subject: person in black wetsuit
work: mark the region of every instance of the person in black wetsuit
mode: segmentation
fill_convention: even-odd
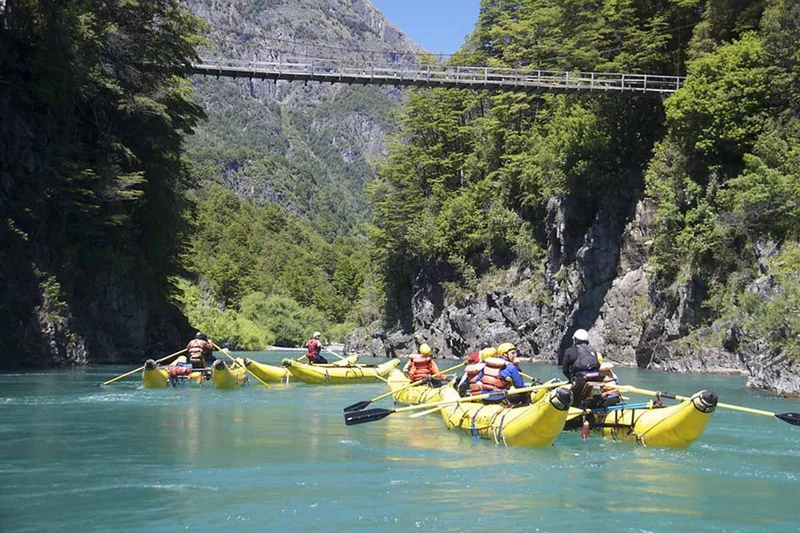
[[[583,389],[586,382],[598,378],[602,357],[589,343],[588,331],[579,328],[573,335],[573,346],[569,347],[564,353],[562,368],[563,373],[572,384],[573,400],[573,406],[580,407]]]

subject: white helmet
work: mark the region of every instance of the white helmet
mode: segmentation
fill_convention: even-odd
[[[579,329],[574,332],[573,337],[573,341],[577,342],[588,343],[589,341],[589,336],[587,331],[583,329]]]
[[[313,338],[317,338],[321,336],[321,333],[319,331],[315,331],[313,334]]]

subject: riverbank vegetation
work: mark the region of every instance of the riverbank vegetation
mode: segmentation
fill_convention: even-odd
[[[622,221],[630,219],[635,202],[646,197],[657,206],[649,268],[654,273],[656,294],[675,296],[690,279],[701,310],[686,327],[701,327],[719,319],[737,324],[796,355],[800,323],[797,319],[798,270],[797,242],[800,237],[800,130],[798,123],[800,6],[788,0],[647,2],[619,1],[504,0],[483,2],[478,24],[454,62],[498,66],[687,75],[685,86],[670,98],[642,95],[563,95],[481,94],[451,90],[413,91],[405,108],[398,137],[370,195],[374,209],[371,257],[379,271],[387,324],[409,325],[413,279],[432,271],[455,296],[473,291],[479,278],[493,268],[540,262],[551,235],[547,234],[548,201],[564,198],[578,206],[568,227],[584,233],[600,210],[615,210]]]
[[[211,184],[191,196],[195,207],[190,217],[194,228],[184,260],[188,276],[179,280],[181,306],[193,326],[240,349],[264,349],[267,345],[294,346],[307,340],[314,330],[323,331],[326,339],[340,341],[360,323],[361,304],[366,290],[365,277],[368,270],[365,237],[356,235],[339,237],[328,243],[306,220],[284,214],[280,206],[266,202],[259,204],[238,198],[234,193],[220,186]]]

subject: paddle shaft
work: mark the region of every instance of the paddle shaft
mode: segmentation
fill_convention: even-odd
[[[241,363],[228,353],[227,350],[222,349],[214,343],[211,344],[219,351],[224,354],[229,358],[237,365],[244,369],[245,371],[268,389],[271,388],[267,383],[262,380],[251,371],[245,365]]]
[[[112,383],[130,375],[144,369],[144,365],[131,371],[116,377],[101,384],[102,386]],[[156,363],[160,363],[165,361],[171,358],[178,356],[187,350],[185,347],[184,349],[174,353],[166,356],[156,361]]]
[[[327,352],[331,353],[332,354],[341,360],[346,360],[346,358],[334,352],[326,347],[322,348]]]
[[[660,396],[678,400],[681,401],[691,401],[690,397],[675,395],[663,392],[652,391],[629,386],[619,386],[618,389],[630,392],[653,396]],[[717,403],[716,406],[722,408],[753,414],[774,417],[778,415],[772,412],[729,404],[721,403]]]
[[[437,406],[419,413],[415,413],[408,418],[417,418],[422,417],[429,414],[440,411],[443,407]],[[515,394],[521,391],[524,392],[524,389],[516,389],[507,391],[506,392],[510,394]],[[490,395],[497,395],[497,392],[493,393],[487,393]],[[541,385],[538,386],[538,388],[546,388]],[[419,404],[422,405],[436,405],[434,404]]]

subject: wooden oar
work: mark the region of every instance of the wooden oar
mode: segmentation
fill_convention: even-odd
[[[491,398],[497,398],[501,396],[500,392],[493,392],[480,395],[461,398],[454,400],[447,400],[436,402],[426,403],[395,409],[373,409],[362,411],[349,412],[344,414],[345,422],[346,425],[355,425],[380,420],[393,413],[423,409],[465,402],[476,402]],[[535,391],[544,388],[553,388],[569,384],[566,382],[558,382],[506,391],[502,391],[502,395],[509,394],[515,394]]]
[[[767,411],[745,407],[722,403],[717,403],[716,407],[723,408],[753,414],[774,417],[791,425],[800,426],[800,413],[789,412],[785,413],[775,413]],[[691,397],[680,396],[664,392],[651,391],[630,386],[617,386],[616,388],[623,391],[658,397],[664,397],[681,401],[691,401]]]
[[[222,349],[214,343],[212,343],[213,347],[217,350],[223,353],[234,362],[234,363],[242,368],[249,374],[268,389],[271,388],[269,385],[257,376],[251,371],[245,365],[241,363],[228,353],[228,350]]]
[[[360,401],[347,406],[342,410],[346,412],[358,411],[362,410],[372,403],[379,400],[412,387],[419,385],[428,380],[430,378],[423,378],[423,379],[412,382],[395,391],[391,391],[369,400]],[[443,374],[459,368],[465,365],[466,361],[460,364],[439,372],[437,375]]]
[[[114,382],[144,369],[145,367],[144,365],[131,371],[116,377],[101,384],[103,386]],[[165,361],[171,358],[178,356],[183,353],[187,351],[187,348],[174,353],[166,356],[156,361],[157,364]]]
[[[326,347],[322,349],[326,350],[325,351],[332,354],[341,360],[346,360],[346,358],[334,352]]]

